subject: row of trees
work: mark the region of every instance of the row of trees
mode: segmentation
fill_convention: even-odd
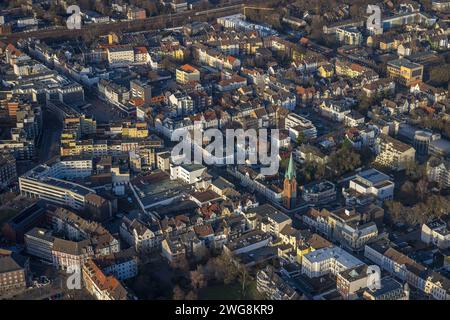
[[[391,200],[386,202],[385,205],[386,209],[392,223],[399,223],[411,225],[421,224],[425,223],[431,219],[447,214],[448,209],[450,206],[450,197],[447,197],[439,195],[430,195],[423,202],[419,202],[411,206],[405,206],[400,202]]]

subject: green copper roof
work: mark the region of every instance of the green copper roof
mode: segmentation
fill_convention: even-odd
[[[285,174],[285,178],[288,178],[286,179],[291,180],[296,177],[296,172],[293,157],[291,152],[289,163],[287,170]]]

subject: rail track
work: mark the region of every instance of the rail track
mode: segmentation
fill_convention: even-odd
[[[14,33],[6,35],[0,36],[1,40],[7,42],[15,42],[20,39],[33,38],[43,39],[54,38],[77,38],[86,35],[96,36],[110,32],[119,31],[131,32],[136,31],[156,30],[161,29],[178,27],[188,22],[196,21],[203,22],[210,21],[221,16],[234,14],[242,12],[247,2],[242,1],[238,4],[233,4],[229,6],[200,11],[194,10],[178,13],[155,16],[140,20],[124,21],[109,23],[104,23],[84,25],[80,30],[72,30],[61,27],[44,30]]]

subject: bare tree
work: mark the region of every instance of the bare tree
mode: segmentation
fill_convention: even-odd
[[[416,192],[418,197],[422,202],[425,198],[428,190],[428,182],[424,179],[420,179],[416,185]]]
[[[184,291],[177,285],[176,285],[173,290],[173,300],[184,300],[186,297]]]
[[[190,274],[191,284],[194,289],[199,289],[204,287],[207,285],[207,281],[203,270],[203,267],[199,266],[198,265],[197,270],[191,271]]]
[[[187,300],[198,300],[198,296],[196,292],[192,290],[185,296],[186,301]]]

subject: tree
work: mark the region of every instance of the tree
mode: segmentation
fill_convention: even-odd
[[[223,252],[220,256],[209,260],[206,266],[206,273],[209,279],[213,279],[226,284],[233,283],[231,282],[235,281],[238,275],[238,271],[231,257],[227,253]]]
[[[188,272],[189,270],[189,263],[185,257],[183,257],[176,260],[175,260],[171,263],[171,267],[174,269],[178,269],[182,271],[183,272]]]
[[[401,197],[408,202],[409,201],[414,199],[415,192],[415,188],[414,183],[410,181],[407,181],[401,186],[400,191]],[[416,201],[411,201],[414,202]]]
[[[412,180],[416,181],[422,178],[424,174],[424,168],[419,165],[416,161],[412,160],[410,161],[408,161],[405,165],[406,175],[412,179]]]
[[[200,289],[206,286],[207,285],[207,281],[205,276],[204,271],[202,266],[198,266],[197,269],[198,270],[191,271],[190,274],[191,284],[194,289]]]
[[[397,201],[390,200],[385,203],[387,211],[389,215],[391,222],[396,223],[403,223],[403,219],[402,219],[404,208],[404,207],[401,203]]]
[[[427,179],[422,179],[418,181],[416,185],[416,189],[417,195],[420,201],[422,201],[425,199],[428,189],[428,182],[425,180]]]
[[[438,65],[430,68],[429,75],[429,82],[436,86],[448,86],[448,84],[450,80],[450,64],[440,64]]]
[[[198,296],[196,292],[192,290],[185,296],[185,300],[198,300]]]
[[[177,285],[176,285],[173,290],[173,300],[184,300],[186,297],[184,291]]]
[[[334,152],[330,156],[330,162],[329,164],[333,172],[337,177],[347,172],[354,170],[360,166],[361,162],[360,155],[354,151],[352,149],[347,143],[343,143],[340,149]]]
[[[297,137],[297,141],[296,139],[297,145],[301,146],[300,145],[305,141],[305,135],[303,131],[300,131]]]

